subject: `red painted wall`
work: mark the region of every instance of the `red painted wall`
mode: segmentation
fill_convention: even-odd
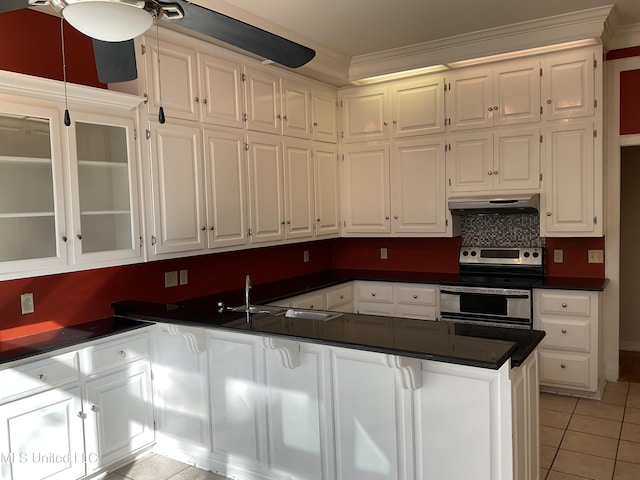
[[[620,102],[620,135],[631,134],[636,134],[640,133],[640,70],[631,70],[629,71],[624,71],[620,73],[620,91],[621,99],[625,100]]]
[[[253,285],[331,269],[331,241],[313,243],[264,248],[239,252],[224,253],[62,274],[12,280],[0,282],[0,341],[105,317],[112,314],[110,306],[112,302],[130,299],[148,301],[172,302],[243,287],[246,274],[250,274]],[[188,269],[188,285],[164,288],[164,272]],[[22,315],[20,309],[20,294],[33,292],[35,309],[33,314]],[[307,263],[303,262],[303,250],[308,250],[310,259]]]
[[[571,277],[605,278],[605,263],[597,264],[592,264],[588,263],[588,250],[605,250],[605,237],[591,238],[555,238],[547,237],[545,242],[546,250],[546,259],[545,272],[546,276]],[[563,263],[553,263],[553,249],[559,249],[563,250]]]
[[[59,17],[27,9],[23,9],[0,14],[0,69],[63,81],[61,34]],[[64,27],[67,81],[74,83],[106,88],[106,85],[98,81],[97,73],[93,56],[93,48],[91,39],[76,30],[65,22]]]

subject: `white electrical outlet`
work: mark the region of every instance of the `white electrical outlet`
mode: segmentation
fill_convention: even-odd
[[[604,255],[603,250],[588,250],[588,263],[604,263]]]
[[[178,272],[176,271],[168,271],[170,272],[165,272],[165,288],[174,287],[178,285]]]
[[[307,250],[306,249],[303,253],[303,261],[306,262],[304,263],[309,262],[309,251]]]
[[[387,260],[387,249],[386,247],[382,247],[380,250],[380,258],[383,259]]]
[[[26,293],[21,295],[21,310],[22,314],[25,314],[34,313],[35,308],[34,306],[33,293]]]
[[[182,285],[187,285],[188,283],[188,270],[184,269],[179,271],[179,284]]]
[[[563,250],[559,249],[554,249],[554,263],[563,263]]]

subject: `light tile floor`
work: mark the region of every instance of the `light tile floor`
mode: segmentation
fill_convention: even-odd
[[[618,382],[608,382],[602,400],[598,401],[543,393],[540,396],[540,480],[640,480],[640,383]],[[149,455],[110,474],[105,480],[226,480],[222,476],[158,455]]]
[[[607,382],[602,400],[598,401],[542,393],[540,397],[540,480],[640,480],[640,383],[618,382]]]

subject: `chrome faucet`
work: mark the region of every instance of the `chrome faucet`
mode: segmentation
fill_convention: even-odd
[[[246,312],[249,313],[250,311],[250,289],[252,288],[251,284],[250,275],[246,274],[245,285],[245,296]]]

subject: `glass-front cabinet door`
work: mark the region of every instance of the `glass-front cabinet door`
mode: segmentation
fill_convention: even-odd
[[[66,238],[63,203],[59,112],[55,109],[48,109],[42,106],[5,102],[0,99],[0,275],[29,270],[45,269],[66,264]]]
[[[141,255],[136,184],[134,124],[133,120],[124,117],[99,115],[81,112],[72,112],[72,125],[68,133],[71,164],[71,177],[73,217],[73,254],[75,263],[81,263],[137,257]]]

